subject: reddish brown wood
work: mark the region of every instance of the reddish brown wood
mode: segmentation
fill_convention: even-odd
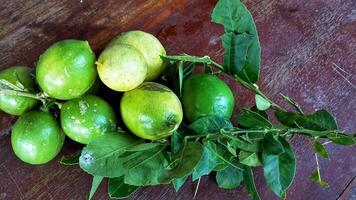
[[[353,0],[290,0],[278,1],[266,0],[262,1],[246,0],[246,4],[256,20],[262,47],[262,68],[260,86],[272,99],[285,106],[280,97],[280,93],[291,96],[300,102],[308,113],[320,108],[327,108],[337,117],[340,128],[346,131],[356,131],[356,101],[355,96],[356,52],[356,5]],[[18,64],[33,66],[40,54],[55,41],[67,38],[78,38],[88,40],[97,54],[111,38],[123,31],[134,29],[141,29],[155,34],[163,43],[169,54],[186,53],[202,56],[208,54],[218,61],[222,61],[223,50],[219,38],[223,32],[222,26],[210,23],[210,14],[217,0],[140,0],[120,1],[78,0],[48,1],[34,0],[29,1],[9,0],[2,0],[0,4],[0,66],[3,68]],[[58,165],[59,156],[74,153],[79,147],[68,140],[61,154],[53,161],[43,166],[31,166],[23,163],[16,158],[11,149],[9,131],[14,118],[1,113],[0,118],[0,169],[0,199],[85,199],[90,187],[90,176],[81,171],[78,166],[68,167]],[[356,174],[356,147],[349,148],[332,145],[326,145],[332,159],[328,161],[320,159],[322,178],[331,184],[331,188],[321,188],[307,180],[315,165],[310,140],[302,137],[295,137],[292,142],[298,161],[297,176],[287,195],[289,199],[297,200],[314,199],[333,200],[338,197]],[[196,183],[187,183],[177,195],[170,186],[148,187],[140,190],[130,199],[189,199],[193,197]],[[235,190],[222,190],[217,188],[212,175],[201,180],[197,199],[248,199],[242,186]],[[233,89],[237,100],[236,113],[244,106],[251,106],[253,95],[239,87],[235,81],[224,77]],[[256,180],[262,199],[277,199],[264,184],[261,169],[256,169]],[[104,185],[95,196],[95,199],[107,199]],[[342,76],[335,71],[335,64],[347,72]]]
[[[339,197],[338,200],[355,200],[356,198],[356,177],[354,177],[352,181],[342,193]]]

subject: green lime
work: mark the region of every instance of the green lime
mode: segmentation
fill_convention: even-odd
[[[62,100],[66,100],[76,98],[88,91],[95,81],[97,73],[95,67],[95,55],[91,49],[87,41],[73,40],[63,40],[54,44],[50,47],[40,56],[36,69],[36,79],[40,87],[48,96]]]
[[[30,68],[21,66],[14,66],[4,70],[0,72],[0,79],[4,80],[9,83],[21,88],[24,88],[30,92],[34,92],[35,81],[34,81],[32,73],[34,71]],[[3,93],[0,92],[0,109],[9,114],[14,115],[20,115],[28,111],[36,106],[39,100],[28,97],[25,97]]]
[[[116,130],[116,117],[114,112],[111,106],[105,101],[99,97],[92,95],[87,95],[82,97],[70,100],[64,103],[61,108],[60,117],[61,121],[61,125],[66,135],[70,138],[77,142],[84,144],[88,144],[94,138],[107,132],[111,132]]]
[[[182,121],[183,115],[181,104],[178,98],[170,89],[163,85],[152,82],[145,82],[132,91],[125,92],[121,100],[120,107],[122,119],[129,130],[139,137],[146,139],[153,140],[168,137],[177,129]]]
[[[107,86],[112,89],[116,91],[126,91],[131,90],[135,88],[141,84],[144,80],[146,76],[147,72],[147,66],[144,58],[142,54],[132,46],[123,44],[113,45],[108,47],[101,53],[97,62],[97,68],[99,76],[102,82]]]
[[[33,111],[24,114],[20,116],[14,125],[11,136],[11,141],[12,147],[17,157],[23,161],[30,164],[43,164],[48,162],[54,158],[58,154],[61,149],[63,145],[65,136],[61,130],[58,124],[54,118],[50,113],[46,112],[37,111]]]
[[[210,115],[216,115],[221,117],[230,118],[232,115],[234,107],[234,97],[232,92],[228,85],[223,81],[214,75],[201,73],[199,74],[192,75],[185,80],[183,84],[182,93],[182,100],[184,111],[186,117],[189,122],[193,122],[199,118]]]
[[[157,38],[151,34],[146,32],[140,31],[129,31],[118,36],[113,39],[109,44],[109,46],[113,45],[122,44],[126,44],[131,45],[136,48],[139,52],[143,54],[147,64],[147,72],[146,81],[151,81],[155,79],[164,71],[165,67],[163,60],[160,56],[162,55],[166,55],[166,52],[163,46]]]

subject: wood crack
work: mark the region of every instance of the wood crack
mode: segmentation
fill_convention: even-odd
[[[355,179],[356,179],[356,174],[347,184],[343,189],[336,199],[337,200],[339,200],[341,197],[350,186]]]

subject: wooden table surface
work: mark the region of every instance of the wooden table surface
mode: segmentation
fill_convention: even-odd
[[[337,117],[340,128],[346,131],[356,130],[356,4],[353,0],[244,0],[253,15],[258,27],[262,50],[262,60],[260,86],[275,102],[285,105],[280,98],[280,93],[293,97],[303,105],[306,111],[310,112],[320,108],[326,108]],[[135,29],[141,29],[152,33],[160,39],[169,54],[187,53],[201,56],[208,55],[220,62],[224,53],[219,39],[223,32],[222,26],[210,23],[210,14],[217,0],[63,0],[59,1],[47,0],[0,0],[0,67],[4,68],[19,64],[33,67],[40,54],[53,43],[59,40],[69,38],[85,39],[89,41],[96,53],[100,52],[108,41],[114,36],[124,31]],[[77,166],[68,167],[59,165],[58,161],[61,156],[73,153],[81,147],[67,140],[64,148],[57,158],[48,164],[40,166],[32,166],[25,164],[17,159],[11,149],[9,133],[15,118],[0,112],[0,199],[85,199],[91,185],[91,178]],[[297,159],[297,173],[296,178],[287,195],[288,199],[299,200],[315,200],[356,199],[356,147],[349,148],[330,144],[326,146],[331,156],[331,161],[320,160],[322,179],[330,183],[331,188],[322,188],[307,180],[309,175],[316,166],[309,138],[295,137],[292,142]],[[196,183],[186,183],[179,193],[175,193],[171,186],[147,187],[139,190],[131,199],[192,199]],[[234,190],[219,190],[212,176],[202,179],[196,199],[249,199],[242,186]],[[244,106],[250,106],[253,101],[253,95],[240,87],[232,80],[226,79],[230,86],[234,89],[237,102],[236,113]],[[257,186],[262,199],[277,199],[265,185],[261,169],[256,169]],[[103,184],[94,199],[108,199],[106,192],[106,184]]]

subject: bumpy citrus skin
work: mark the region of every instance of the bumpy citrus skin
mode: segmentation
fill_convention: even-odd
[[[38,102],[38,100],[32,98],[12,95],[6,94],[0,94],[0,109],[9,114],[14,115],[20,115],[28,111],[36,106]],[[0,79],[3,79],[15,85],[18,81],[27,89],[31,92],[33,90],[35,83],[31,75],[33,71],[32,69],[27,67],[21,66],[14,66],[4,70],[0,72]]]
[[[185,115],[188,121],[192,122],[202,117],[210,115],[216,115],[222,117],[229,118],[232,116],[235,100],[232,92],[228,85],[223,81],[214,75],[201,73],[199,74],[192,75],[185,80],[183,85],[182,94],[182,101]]]
[[[79,97],[89,90],[95,81],[97,75],[95,67],[95,55],[91,49],[87,41],[73,40],[63,40],[54,44],[45,51],[40,57],[36,67],[36,78],[39,85],[44,92],[51,97],[62,100],[67,100]]]
[[[145,81],[151,81],[155,79],[164,71],[165,67],[164,63],[160,56],[162,55],[166,55],[166,52],[163,46],[157,38],[151,34],[141,31],[130,31],[122,34],[116,37],[110,42],[108,46],[119,44],[126,44],[131,45],[137,49],[138,51],[142,53],[146,61],[148,70],[147,75]]]
[[[114,111],[110,105],[105,101],[99,97],[92,95],[87,95],[82,97],[70,100],[64,103],[62,106],[60,114],[61,125],[66,135],[70,138],[75,141],[83,144],[87,144],[91,142],[96,137],[104,134],[107,132],[111,132],[116,130],[116,117]]]
[[[170,89],[163,85],[152,82],[145,82],[137,88],[133,90],[126,92],[121,99],[120,108],[122,117],[125,124],[129,129],[132,132],[139,137],[146,139],[153,140],[168,137],[177,129],[182,121],[183,113],[181,104],[178,98]]]
[[[30,164],[43,164],[48,162],[54,158],[58,154],[61,149],[63,145],[65,136],[56,121],[50,113],[38,111],[32,111],[20,116],[14,125],[11,136],[11,141],[12,147],[17,157],[18,157],[23,161]]]
[[[132,46],[124,44],[115,45],[109,46],[101,53],[97,62],[97,68],[99,76],[102,82],[107,86],[112,89],[116,91],[128,91],[133,89],[140,85],[144,80],[146,76],[147,72],[147,65],[144,58],[142,54]]]

